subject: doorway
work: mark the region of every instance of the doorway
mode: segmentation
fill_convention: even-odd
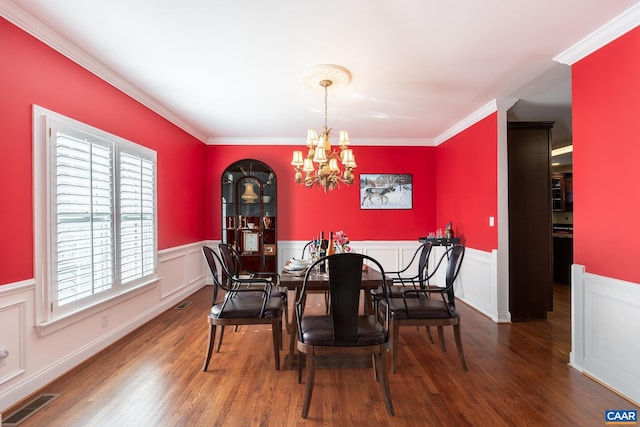
[[[530,98],[526,100],[522,99],[515,103],[507,112],[507,121],[552,121],[550,155],[550,172],[551,177],[560,175],[566,178],[564,184],[565,205],[561,208],[551,206],[551,226],[549,231],[552,243],[549,250],[552,268],[552,283],[561,283],[570,290],[571,266],[573,262],[573,200],[572,153],[556,154],[556,149],[572,145],[572,124],[570,67],[559,66],[559,82],[552,86],[556,92],[564,92],[553,95],[556,101],[548,102],[541,100],[545,95],[541,93],[538,99]],[[560,103],[557,99],[564,99]]]

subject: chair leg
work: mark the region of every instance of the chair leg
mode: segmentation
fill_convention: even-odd
[[[330,296],[329,291],[325,291],[324,293],[325,305],[325,314],[329,314],[330,308]]]
[[[375,352],[372,355],[372,363],[374,374],[374,380],[377,382],[381,381],[380,380],[379,369],[381,368],[377,365],[379,365],[379,361]],[[385,351],[386,351],[386,347],[384,344],[383,347],[385,347]]]
[[[307,371],[304,397],[302,413],[302,418],[306,419],[308,415],[313,389],[315,376],[315,360],[314,351],[313,347],[309,347],[306,356],[306,369]]]
[[[461,338],[460,327],[459,323],[455,325],[454,326],[454,332],[456,343],[457,348],[460,360],[464,370],[468,372],[468,368],[465,360],[464,357]]]
[[[392,373],[396,373],[397,369],[398,344],[399,334],[399,321],[392,319],[391,322],[391,327],[390,344],[392,356]]]
[[[305,364],[305,360],[304,353],[300,352],[298,354],[298,384],[302,384],[302,377],[303,365]]]
[[[221,345],[224,333],[225,327],[223,324],[221,327],[220,325],[220,331],[218,341],[215,352],[218,353],[220,350]]]
[[[444,331],[443,326],[437,326],[439,339],[442,351],[445,352],[446,352],[445,340],[444,335]]]
[[[205,360],[203,371],[206,371],[211,358],[213,346],[215,339],[216,326],[211,324],[209,332],[209,342]]]
[[[287,333],[290,333],[289,317],[288,298],[285,298],[283,302],[284,304],[284,310],[285,328]]]
[[[429,326],[426,326],[425,328],[431,343],[432,344],[434,343],[433,336],[431,332],[431,330]]]
[[[280,316],[272,320],[273,347],[274,351],[275,369],[280,371],[280,360],[281,334],[281,324],[282,320]]]
[[[381,384],[388,412],[391,416],[395,416],[394,409],[392,403],[389,382],[388,377],[388,373],[386,359],[386,352],[385,345],[380,345],[379,352],[373,356],[378,360],[377,366],[378,364],[380,372],[379,376],[381,379]]]

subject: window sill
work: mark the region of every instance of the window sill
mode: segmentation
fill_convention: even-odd
[[[150,288],[154,286],[160,281],[161,277],[154,277],[154,278],[105,301],[102,301],[78,311],[53,320],[36,324],[35,329],[40,337],[44,337],[83,320],[107,309],[139,295],[145,292]]]

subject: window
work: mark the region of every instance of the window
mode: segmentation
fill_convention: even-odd
[[[39,323],[46,323],[112,298],[154,279],[156,274],[156,152],[87,125],[34,105],[34,154],[36,221],[36,278],[42,310],[39,314]]]

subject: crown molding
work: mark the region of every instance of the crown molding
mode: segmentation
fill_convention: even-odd
[[[191,135],[204,143],[207,137],[143,91],[129,82],[118,74],[68,40],[59,35],[19,7],[8,1],[0,0],[0,15],[21,29],[108,83]]]
[[[494,99],[489,102],[438,136],[434,140],[436,146],[444,142],[490,115],[498,110],[498,101]]]
[[[553,58],[557,62],[568,65],[572,65],[607,44],[640,25],[640,2],[578,42]]]
[[[0,15],[26,32],[113,86],[199,140],[209,145],[300,145],[301,138],[274,138],[262,137],[216,138],[208,137],[186,122],[143,91],[126,80],[92,56],[82,50],[74,44],[60,36],[10,1],[0,0]],[[638,3],[591,34],[553,58],[556,62],[571,65],[629,31],[640,25],[640,3]],[[352,145],[359,146],[437,146],[501,108],[498,101],[492,100],[435,138],[402,139],[378,138],[352,140]]]
[[[260,145],[264,146],[287,145],[293,146],[306,144],[304,138],[294,137],[287,138],[281,137],[227,137],[221,138],[211,137],[206,142],[207,145]],[[359,138],[350,140],[350,146],[417,146],[434,146],[436,145],[433,139],[425,138]]]

